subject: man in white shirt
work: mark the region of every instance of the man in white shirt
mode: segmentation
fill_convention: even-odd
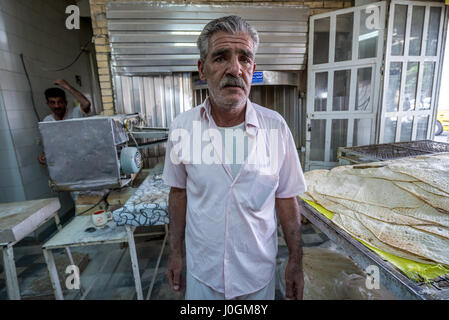
[[[90,112],[90,108],[91,104],[87,98],[80,92],[71,86],[68,82],[63,79],[58,79],[53,83],[65,89],[72,94],[76,101],[80,102],[80,105],[72,109],[68,108],[66,96],[64,90],[57,88],[50,88],[45,91],[46,100],[48,105],[52,112],[51,114],[45,117],[43,121],[56,121],[77,118],[86,116]]]
[[[58,85],[72,94],[76,101],[77,101],[81,104],[73,108],[68,108],[65,91],[59,88],[48,88],[45,92],[46,102],[52,113],[46,116],[42,121],[57,121],[78,118],[87,116],[90,111],[91,103],[83,94],[74,88],[64,79],[58,79],[53,84]],[[43,165],[46,165],[45,153],[41,153],[38,157],[38,161]]]
[[[163,178],[165,183],[171,187],[169,198],[170,232],[170,252],[166,273],[170,286],[177,292],[183,291],[186,280],[186,299],[274,299],[277,246],[277,224],[276,211],[290,252],[285,274],[287,299],[303,299],[303,282],[300,214],[296,197],[307,189],[292,135],[284,119],[276,112],[255,104],[248,99],[252,78],[256,65],[254,60],[259,40],[256,30],[238,16],[230,16],[210,21],[204,28],[197,42],[200,52],[198,67],[200,78],[208,83],[209,97],[199,106],[181,114],[172,122],[166,152]],[[184,240],[186,252],[186,279],[182,277]]]

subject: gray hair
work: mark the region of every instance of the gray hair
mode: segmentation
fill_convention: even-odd
[[[200,59],[204,62],[206,58],[208,53],[208,49],[209,39],[213,34],[220,31],[224,31],[233,34],[248,34],[251,38],[253,42],[253,46],[254,54],[256,53],[259,43],[259,37],[257,32],[255,28],[250,25],[242,18],[238,16],[233,15],[219,18],[211,21],[205,26],[197,40],[197,45],[200,52]]]

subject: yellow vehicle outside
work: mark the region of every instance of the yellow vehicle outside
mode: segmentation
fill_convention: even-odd
[[[437,112],[437,120],[435,126],[435,135],[439,135],[443,133],[443,131],[449,131],[449,110],[442,110]]]

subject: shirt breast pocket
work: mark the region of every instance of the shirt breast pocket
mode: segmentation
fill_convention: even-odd
[[[248,182],[250,186],[248,190],[246,205],[251,211],[255,212],[263,210],[264,206],[271,197],[273,197],[277,189],[279,177],[277,175],[265,174],[259,172],[255,172],[250,175]]]

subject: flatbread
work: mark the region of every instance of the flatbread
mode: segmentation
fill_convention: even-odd
[[[379,249],[397,256],[425,263],[431,262],[449,265],[449,154],[444,154],[401,159],[360,165],[337,167],[331,170],[315,170],[304,173],[308,188],[306,196],[335,214],[331,221],[355,237],[360,239]]]
[[[394,255],[399,257],[411,260],[422,263],[427,263],[432,262],[424,257],[419,256],[406,252],[397,249],[383,242],[378,240],[376,236],[371,232],[362,224],[356,219],[354,219],[347,215],[341,214],[335,214],[332,219],[332,222],[346,231],[353,236],[363,241],[380,250]]]
[[[394,184],[400,188],[412,194],[416,197],[420,199],[436,209],[440,209],[441,212],[449,214],[449,197],[445,196],[437,195],[438,194],[428,192],[424,188],[420,187],[414,183],[397,181],[393,181]]]
[[[367,228],[361,223],[353,211],[341,205],[330,200],[325,196],[319,194],[315,194],[315,201],[328,210],[334,213],[334,215],[331,221],[353,236],[366,242],[378,249],[400,257],[423,263],[429,263],[430,261],[424,257],[412,253],[407,251],[401,250],[381,241]]]
[[[436,155],[434,156],[424,157],[417,159],[411,159],[409,163],[405,162],[401,163],[399,162],[390,164],[389,167],[392,171],[405,174],[415,178],[445,193],[449,193],[449,155]]]

